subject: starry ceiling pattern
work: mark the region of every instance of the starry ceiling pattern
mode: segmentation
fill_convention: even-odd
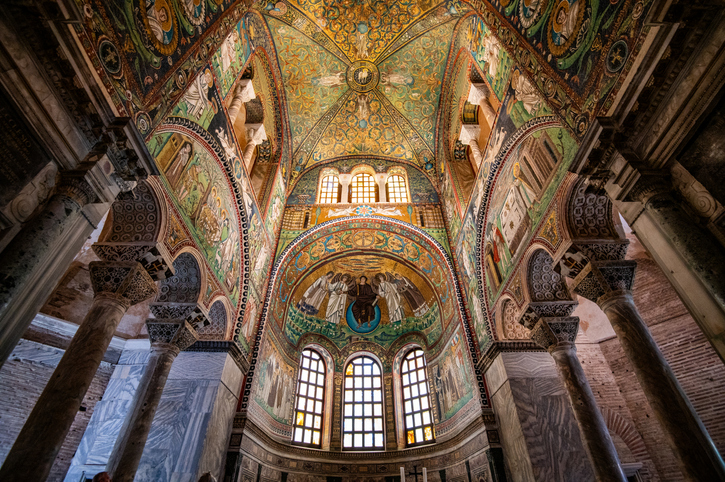
[[[442,80],[454,27],[468,7],[456,2],[437,4],[427,1],[405,0],[377,0],[342,2],[312,1],[269,2],[258,7],[265,16],[275,42],[287,100],[293,150],[293,178],[317,164],[344,156],[379,157],[413,164],[431,173],[435,170],[434,150],[435,127]]]

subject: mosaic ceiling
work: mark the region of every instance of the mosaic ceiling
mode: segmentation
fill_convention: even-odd
[[[405,0],[333,3],[312,0],[268,3],[258,7],[265,16],[276,47],[287,100],[293,151],[293,178],[316,164],[343,156],[375,156],[414,164],[431,173],[435,170],[434,153],[435,126],[442,81],[455,24],[469,8],[454,1],[437,5],[433,2]]]

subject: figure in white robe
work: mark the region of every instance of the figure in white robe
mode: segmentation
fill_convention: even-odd
[[[340,320],[343,318],[347,302],[347,293],[350,288],[349,284],[351,280],[350,275],[345,274],[338,280],[338,274],[328,286],[329,298],[326,313],[326,321],[330,323],[339,324]]]
[[[388,308],[389,320],[392,323],[401,322],[405,317],[404,309],[401,303],[400,295],[394,282],[381,273],[380,273],[375,276],[375,278],[378,283],[377,290],[377,294],[385,299]]]
[[[315,315],[319,312],[319,308],[322,302],[328,293],[328,286],[334,275],[333,271],[329,271],[326,275],[321,277],[312,284],[305,292],[303,296],[297,304],[297,308],[304,313],[310,315]]]
[[[187,105],[188,109],[188,114],[198,119],[200,118],[209,103],[208,96],[209,89],[213,82],[211,71],[207,69],[196,77],[184,95],[183,99]]]
[[[533,116],[537,113],[542,103],[541,99],[537,90],[531,82],[521,73],[517,70],[514,74],[511,84],[515,91],[515,96],[516,100],[522,102],[523,106],[527,113]]]

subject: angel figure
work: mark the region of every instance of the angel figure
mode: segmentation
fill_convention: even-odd
[[[420,317],[428,311],[429,307],[418,287],[408,278],[398,273],[394,274],[394,283],[399,293],[405,298],[416,317]]]
[[[352,277],[348,274],[338,274],[333,277],[328,286],[329,296],[326,313],[326,321],[330,323],[338,324],[344,315],[347,301],[347,292],[355,287],[352,281]]]
[[[405,313],[401,301],[399,293],[394,282],[394,276],[389,272],[385,274],[381,273],[376,274],[374,278],[373,288],[379,296],[384,298],[387,304],[389,316],[389,321],[392,323],[401,322],[405,317]]]
[[[329,271],[326,275],[321,277],[308,287],[303,296],[297,305],[297,308],[304,313],[310,315],[316,315],[323,300],[328,293],[328,287],[334,275],[333,271]]]

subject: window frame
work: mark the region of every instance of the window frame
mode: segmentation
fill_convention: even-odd
[[[407,176],[402,172],[395,171],[388,174],[385,184],[387,202],[391,203],[400,204],[406,204],[411,203],[411,198],[410,193],[408,187],[408,183]],[[391,196],[392,190],[390,183],[391,183],[391,178],[398,178],[401,180],[402,186],[396,186],[399,194],[401,190],[405,198],[404,200],[391,200]]]
[[[343,384],[341,392],[341,414],[340,418],[341,440],[341,450],[348,452],[377,452],[386,450],[385,396],[385,384],[382,364],[373,354],[366,352],[362,352],[349,359],[344,365],[343,376]],[[373,371],[370,384],[373,392],[377,389],[381,393],[379,402],[372,401],[375,397],[371,393],[372,415],[364,416],[364,407],[360,415],[355,413],[355,406],[364,406],[365,401],[346,401],[346,394],[348,390],[354,392],[356,376],[367,377],[367,375],[348,374],[348,367],[353,366],[358,360],[368,359],[379,372],[377,376],[380,381],[380,387],[375,387],[374,379],[375,375]],[[375,439],[375,435],[380,434],[382,438],[382,445],[354,447],[354,436],[359,433],[365,436],[366,431],[355,431],[355,419],[363,419],[363,424],[365,418],[372,418],[372,425],[375,426],[375,420],[380,419],[380,430],[373,430],[373,443]],[[353,446],[347,447],[345,441],[345,434],[351,434],[353,438]],[[352,419],[353,430],[346,430],[345,423],[347,419]],[[346,415],[346,409],[348,405],[352,406],[351,415]],[[380,406],[379,415],[375,415],[375,404]],[[348,379],[353,381],[348,388]],[[363,379],[361,388],[365,388]]]
[[[418,346],[413,346],[406,351],[400,359],[400,367],[399,376],[400,384],[398,388],[400,397],[400,411],[403,440],[406,448],[415,447],[423,445],[434,444],[436,440],[435,419],[431,394],[430,378],[428,372],[428,366],[424,350]],[[414,360],[420,359],[423,363],[423,367],[416,366],[413,372],[418,371],[422,368],[425,380],[421,381],[418,377],[414,382],[405,383],[405,375],[411,372],[404,373],[404,367],[406,362],[410,363],[409,359],[412,354]],[[425,429],[430,427],[432,439],[410,442],[408,440],[408,434],[409,430],[421,429],[425,434]],[[408,427],[408,416],[414,416],[419,413],[423,419],[423,412],[428,412],[430,421],[428,424],[422,423],[418,426]],[[406,400],[405,393],[405,388],[425,383],[426,393],[422,395],[413,396],[412,392],[410,397]],[[427,408],[421,408],[417,410],[412,408],[415,399],[422,401],[424,397],[427,398]],[[406,402],[411,401],[411,413],[406,411]],[[420,352],[420,355],[414,355],[415,352]]]
[[[322,449],[325,441],[326,418],[325,414],[327,407],[328,383],[328,379],[327,363],[322,353],[315,349],[310,347],[306,347],[301,352],[300,357],[295,396],[294,413],[292,421],[292,426],[291,445],[317,449]],[[313,408],[311,411],[306,409],[300,410],[299,406],[300,396],[300,389],[302,383],[322,389],[321,398],[315,397],[311,399],[315,404],[319,403],[320,409],[319,413]],[[304,359],[307,351],[318,356],[316,361],[321,369],[316,369],[317,381],[314,385],[309,383],[309,374],[308,381],[302,381],[303,369],[311,373],[312,370],[304,366]],[[295,441],[295,436],[299,427],[302,429],[304,434],[304,429],[309,429],[312,433],[319,432],[319,444],[310,443],[306,443],[302,441]],[[313,420],[313,425],[309,428],[304,425],[308,415],[313,417],[320,416],[319,428],[314,428],[314,417]],[[298,426],[297,421],[300,413],[304,415],[302,420],[303,424]],[[320,374],[322,377],[322,385],[318,384]],[[309,401],[311,398],[304,394],[305,401]]]
[[[350,203],[355,204],[369,204],[376,203],[378,198],[378,185],[374,175],[365,171],[361,171],[353,174],[350,181]],[[370,179],[371,185],[369,186],[363,186],[363,188],[369,188],[370,200],[355,200],[356,190],[355,179],[362,176],[366,176]],[[363,194],[367,194],[364,191]]]
[[[318,204],[337,204],[340,202],[341,190],[341,186],[340,177],[338,173],[333,171],[323,171],[320,175],[317,200]],[[325,189],[325,181],[332,176],[336,181],[336,186],[333,191],[329,191],[330,196]],[[330,201],[326,200],[328,199],[333,199]]]

